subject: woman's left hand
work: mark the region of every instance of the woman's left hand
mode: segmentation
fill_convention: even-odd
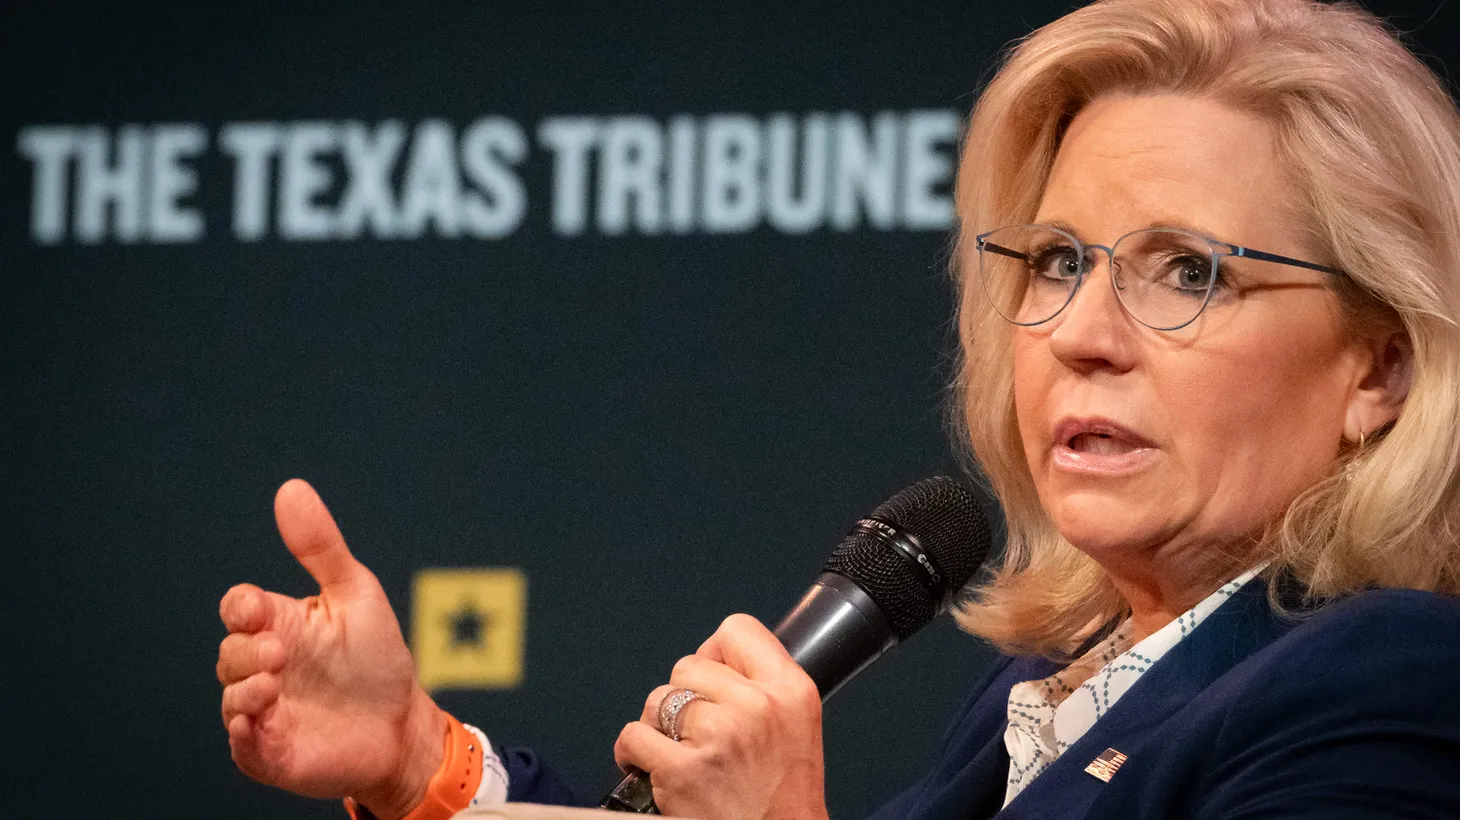
[[[632,766],[651,774],[655,802],[664,814],[714,820],[721,818],[826,818],[820,700],[816,686],[766,627],[747,614],[729,616],[697,652],[676,662],[668,685],[658,687],[648,697],[640,720],[626,725],[615,744],[615,756],[620,767]],[[682,741],[676,742],[659,731],[659,703],[669,691],[681,688],[692,690],[705,699],[692,701],[679,712],[677,725]]]

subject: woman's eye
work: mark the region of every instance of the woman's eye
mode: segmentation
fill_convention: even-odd
[[[1031,270],[1034,275],[1048,279],[1061,280],[1076,278],[1082,273],[1079,255],[1074,248],[1057,246],[1044,249],[1031,254]]]
[[[1181,291],[1204,292],[1213,287],[1213,278],[1215,273],[1209,260],[1195,257],[1183,257],[1170,260],[1165,264],[1166,272],[1160,279],[1171,288]]]

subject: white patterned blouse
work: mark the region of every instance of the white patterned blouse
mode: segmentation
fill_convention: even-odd
[[[1010,759],[1005,806],[1079,738],[1155,663],[1225,601],[1263,569],[1261,565],[1228,582],[1186,612],[1137,644],[1132,645],[1130,620],[1125,621],[1113,633],[1068,666],[1048,678],[1016,684],[1010,691],[1005,743]]]

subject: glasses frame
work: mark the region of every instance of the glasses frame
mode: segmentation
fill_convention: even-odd
[[[1338,276],[1347,276],[1341,269],[1221,241],[1208,236],[1180,228],[1154,227],[1133,230],[1119,237],[1110,246],[1083,242],[1065,230],[1049,225],[1032,223],[1001,227],[975,236],[975,243],[980,255],[979,274],[985,297],[1001,317],[1015,325],[1031,327],[1053,320],[1065,310],[1080,290],[1093,268],[1087,251],[1097,249],[1105,252],[1111,271],[1110,280],[1118,302],[1126,313],[1142,325],[1158,331],[1175,331],[1191,325],[1206,310],[1219,275],[1221,258],[1233,257],[1250,259],[1301,268]],[[1179,324],[1168,326],[1153,325],[1137,316],[1121,295],[1123,288],[1115,262],[1115,250],[1129,236],[1156,231],[1176,233],[1206,242],[1211,246],[1212,275],[1200,306],[1191,318]],[[1004,315],[997,307],[987,289],[982,254],[987,252],[1022,260],[1028,265],[1032,262],[1027,255],[1011,248],[988,242],[986,238],[998,232],[1018,228],[1047,230],[1068,238],[1078,255],[1080,265],[1075,284],[1064,302],[1048,317],[1032,322],[1021,322]]]

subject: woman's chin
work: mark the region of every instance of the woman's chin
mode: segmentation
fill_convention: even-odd
[[[1062,536],[1078,549],[1094,557],[1128,550],[1161,541],[1162,534],[1171,532],[1170,509],[1147,503],[1126,500],[1110,493],[1094,492],[1071,493],[1060,499],[1058,504],[1047,506],[1053,523]]]

